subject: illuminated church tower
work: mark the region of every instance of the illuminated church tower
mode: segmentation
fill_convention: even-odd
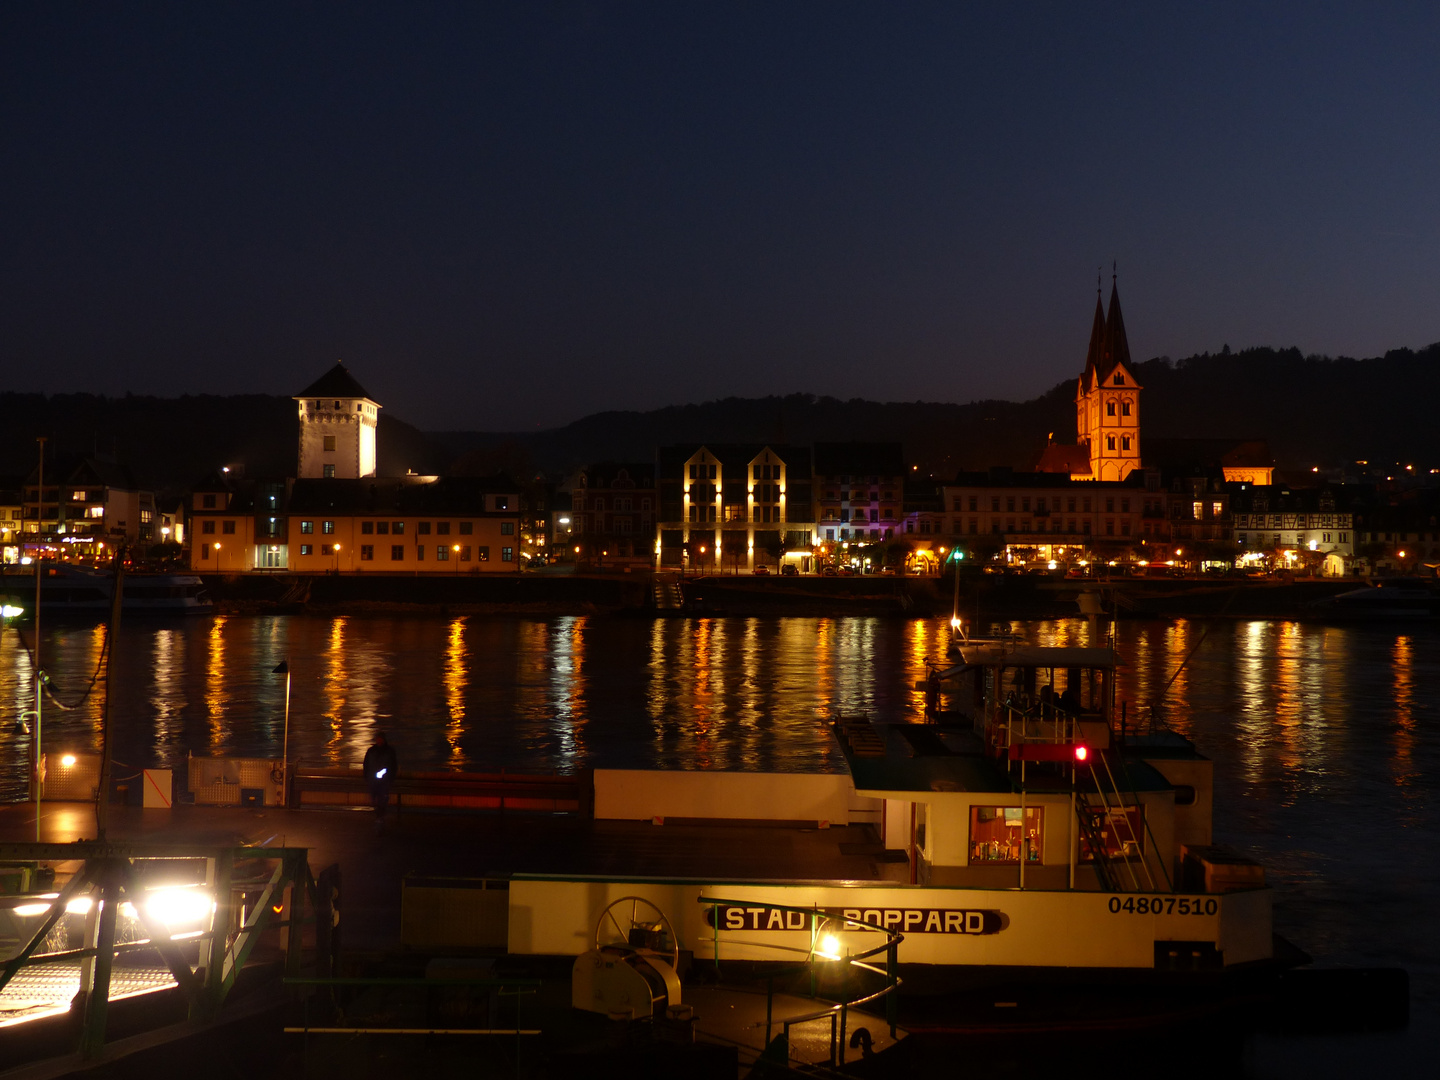
[[[1077,444],[1088,448],[1089,480],[1122,480],[1141,464],[1139,396],[1142,388],[1135,379],[1118,294],[1118,285],[1113,283],[1108,313],[1103,313],[1098,295],[1086,365],[1078,383],[1076,400]]]
[[[340,362],[293,399],[298,402],[300,420],[298,478],[342,478],[353,479],[374,476],[376,472],[376,432],[380,407]]]

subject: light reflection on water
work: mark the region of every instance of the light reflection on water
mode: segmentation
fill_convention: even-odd
[[[319,763],[358,764],[377,727],[385,727],[406,769],[573,769],[598,766],[837,771],[844,767],[824,722],[835,714],[916,719],[923,708],[925,659],[940,656],[948,636],[945,622],[861,618],[648,620],[587,617],[519,618],[245,617],[126,624],[117,655],[116,758],[131,765],[183,766],[186,754],[279,756],[285,681],[272,667],[287,659],[292,670],[292,758]],[[1403,963],[1433,1005],[1440,966],[1440,932],[1414,914],[1440,905],[1440,880],[1429,855],[1440,848],[1440,746],[1433,719],[1440,679],[1440,628],[1333,627],[1286,622],[1132,621],[1119,624],[1117,688],[1133,723],[1156,711],[1216,760],[1216,836],[1261,858],[1281,888],[1276,922],[1333,962]],[[0,639],[0,798],[22,797],[29,737],[15,730],[19,713],[33,703],[32,675],[14,628]],[[44,662],[63,701],[78,697],[100,658],[103,628],[54,622],[45,628]],[[95,750],[104,693],[99,691],[72,713],[46,708],[46,749]],[[1107,628],[1072,619],[990,626],[1043,644],[1102,645]]]

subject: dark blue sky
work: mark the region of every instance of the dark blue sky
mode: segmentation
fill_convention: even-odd
[[[1269,344],[1360,356],[1440,340],[1440,18],[1433,5],[1121,5],[775,4],[10,4],[0,12],[0,387],[121,393],[295,392],[340,357],[386,407],[422,428],[554,426],[596,410],[800,391],[884,399],[1026,398],[1079,371],[1088,337],[1096,268],[1115,259],[1136,358]]]

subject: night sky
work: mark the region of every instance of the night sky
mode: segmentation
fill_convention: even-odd
[[[1099,268],[1115,259],[1135,358],[1266,344],[1357,356],[1440,340],[1440,10],[1435,5],[1054,5],[695,3],[70,4],[47,1],[0,8],[0,389],[114,393],[294,393],[340,358],[393,414],[427,429],[550,427],[594,411],[798,391],[884,400],[1030,398],[1081,369]]]

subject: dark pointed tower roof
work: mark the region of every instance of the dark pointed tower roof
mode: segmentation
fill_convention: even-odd
[[[363,398],[371,401],[375,401],[349,372],[342,363],[337,362],[335,366],[298,394],[295,398]]]
[[[1105,322],[1103,361],[1098,367],[1102,381],[1107,378],[1117,364],[1123,364],[1129,371],[1132,366],[1131,358],[1118,295],[1118,283],[1112,280],[1112,293],[1109,304],[1109,310]]]
[[[1103,359],[1106,328],[1105,316],[1099,293],[1097,288],[1096,307],[1085,367],[1081,377],[1081,392],[1085,393],[1099,376]]]

